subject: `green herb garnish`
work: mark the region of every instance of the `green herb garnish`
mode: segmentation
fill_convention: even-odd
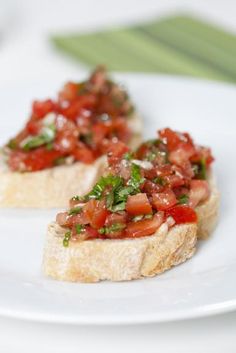
[[[68,247],[69,245],[69,241],[71,237],[71,232],[69,231],[65,233],[63,241],[63,245],[64,247]]]
[[[13,139],[12,139],[8,142],[7,147],[13,150],[17,148],[17,144],[15,140]]]
[[[84,230],[84,225],[78,224],[75,225],[76,231],[76,233],[79,234]]]
[[[81,212],[82,211],[82,207],[73,207],[75,208],[71,208],[68,212],[69,217],[71,215],[75,215]]]
[[[183,194],[179,196],[178,199],[178,203],[181,204],[188,204],[189,198],[190,197],[186,194]]]
[[[206,161],[205,159],[201,159],[199,163],[193,164],[193,169],[195,176],[197,179],[201,179],[206,180],[207,178],[207,170]]]
[[[55,158],[54,165],[59,166],[65,164],[66,158],[67,157],[58,157],[56,160]]]
[[[130,186],[132,186],[135,191],[137,192],[141,191],[139,189],[140,185],[146,180],[141,176],[141,170],[140,166],[133,163],[132,162],[131,169],[131,177],[128,182],[127,184]]]
[[[42,133],[40,135],[32,137],[33,138],[26,139],[26,142],[22,145],[23,150],[28,151],[30,150],[41,146],[52,142],[54,140],[55,136],[56,129],[54,124],[49,124],[51,125],[46,126],[42,129]]]
[[[157,177],[153,179],[153,182],[162,186],[166,185],[166,182],[164,178],[159,176],[160,177]]]
[[[106,235],[112,233],[122,230],[126,227],[126,225],[121,223],[115,223],[113,224],[109,227],[103,227],[99,229],[99,233],[102,234]]]
[[[133,154],[130,152],[128,152],[123,155],[123,159],[128,160],[129,161],[133,159]]]

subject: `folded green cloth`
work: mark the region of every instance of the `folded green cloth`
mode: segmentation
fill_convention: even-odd
[[[53,42],[57,47],[81,62],[83,62],[91,66],[102,64],[106,65],[108,69],[116,71],[154,72],[187,75],[225,81],[236,82],[236,36],[203,21],[189,16],[175,16],[156,20],[129,27],[86,34],[77,34],[59,35],[52,38]]]

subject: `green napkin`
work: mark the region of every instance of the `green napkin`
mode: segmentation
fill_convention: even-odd
[[[105,64],[110,70],[121,71],[149,72],[187,75],[225,81],[236,82],[236,37],[232,34],[228,33],[223,30],[201,20],[187,16],[176,16],[156,20],[129,27],[109,30],[93,33],[60,35],[52,37],[53,43],[67,54],[82,62],[92,66],[99,64]]]

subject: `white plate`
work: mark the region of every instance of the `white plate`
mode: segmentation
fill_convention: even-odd
[[[199,143],[211,145],[216,158],[215,169],[222,196],[220,222],[212,237],[207,241],[199,243],[198,250],[193,259],[155,278],[121,283],[76,284],[59,282],[45,278],[41,275],[41,263],[43,244],[47,223],[55,217],[56,210],[45,211],[27,210],[0,210],[0,315],[40,321],[83,324],[122,324],[166,321],[204,316],[232,310],[236,308],[236,238],[234,221],[236,213],[235,196],[236,165],[235,161],[236,141],[236,89],[232,86],[218,84],[194,80],[159,76],[137,75],[122,75],[118,76],[129,88],[132,96],[145,120],[145,137],[154,137],[156,129],[166,126],[189,131]],[[44,97],[57,90],[59,82],[45,82],[26,84],[22,83],[0,86],[0,102],[1,110],[0,127],[2,143],[15,133],[22,124],[29,109],[29,103],[33,97]]]

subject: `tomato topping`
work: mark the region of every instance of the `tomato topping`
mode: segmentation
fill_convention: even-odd
[[[153,194],[153,206],[158,210],[159,210],[163,211],[168,209],[173,206],[178,202],[174,193],[171,189],[167,189],[164,191],[159,193]]]
[[[114,164],[118,162],[126,152],[130,151],[129,150],[128,146],[122,142],[118,141],[120,142],[116,142],[110,145],[108,151],[108,163],[110,164]]]
[[[196,213],[191,207],[183,205],[178,205],[174,207],[167,210],[167,216],[170,216],[175,220],[176,224],[187,223],[196,223],[197,221],[197,215]]]
[[[112,82],[108,77],[104,68],[98,67],[88,80],[80,83],[68,82],[59,93],[56,100],[35,101],[32,105],[32,112],[28,121],[24,129],[8,143],[7,160],[9,166],[12,170],[21,172],[42,170],[53,166],[53,158],[50,157],[54,152],[60,160],[60,164],[66,164],[67,157],[73,157],[68,160],[72,163],[79,161],[90,164],[96,159],[111,149],[111,156],[110,160],[122,158],[122,149],[128,151],[127,145],[119,145],[122,141],[128,143],[132,137],[129,128],[127,118],[131,110],[132,106],[126,93],[120,86]],[[116,147],[110,147],[115,143]],[[20,156],[19,151],[24,153]],[[36,158],[41,159],[36,162]],[[41,152],[43,147],[44,153]]]
[[[159,228],[163,221],[164,217],[163,218],[163,213],[157,213],[151,220],[147,219],[135,222],[131,222],[127,224],[126,232],[126,236],[132,238],[134,238],[146,236],[154,234],[158,228]]]
[[[126,210],[129,214],[134,215],[150,214],[152,212],[152,208],[147,196],[145,193],[138,193],[138,194],[131,196],[128,197],[126,205]]]
[[[55,110],[56,105],[52,100],[48,99],[49,100],[41,101],[34,101],[32,107],[32,113],[34,117],[39,119],[44,117],[44,116],[50,112]]]
[[[70,238],[86,240],[91,238],[110,239],[135,238],[153,235],[164,221],[169,229],[177,224],[197,223],[197,216],[194,208],[207,199],[210,194],[209,185],[206,179],[209,166],[206,161],[211,155],[207,148],[194,145],[193,141],[187,133],[178,133],[169,129],[165,129],[160,132],[161,139],[151,140],[140,146],[136,152],[130,152],[125,144],[119,141],[111,144],[107,139],[103,147],[109,149],[108,157],[109,165],[103,177],[97,182],[89,193],[83,197],[75,197],[71,203],[72,209],[66,214],[59,214],[57,222],[70,229],[72,233],[66,233],[64,241],[66,247]],[[99,123],[97,133],[97,143],[107,133]],[[97,230],[91,236],[84,230],[88,228]]]
[[[206,200],[209,196],[210,195],[210,191],[208,183],[206,180],[192,180],[190,183],[189,201],[189,205],[194,208],[195,207],[199,204],[199,202]]]

